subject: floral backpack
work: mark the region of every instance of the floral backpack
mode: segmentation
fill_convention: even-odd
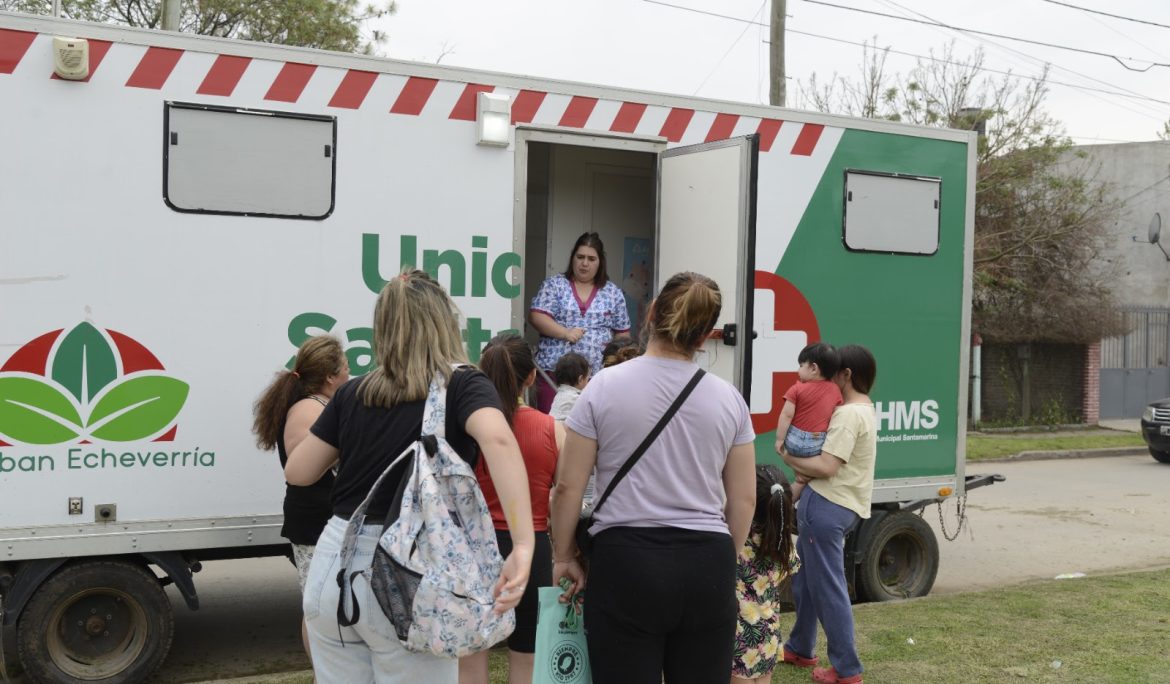
[[[501,573],[503,561],[499,552],[490,513],[472,468],[458,456],[445,438],[446,388],[441,374],[431,382],[425,404],[421,437],[387,467],[351,517],[340,554],[338,622],[342,627],[356,624],[361,615],[353,595],[352,580],[363,571],[349,571],[366,509],[390,471],[405,460],[410,469],[394,499],[402,499],[397,519],[383,528],[370,570],[364,571],[375,596],[402,645],[409,651],[455,658],[486,649],[506,638],[515,628],[514,610],[501,615],[494,614],[493,587]],[[353,616],[346,615],[347,603],[352,606]]]

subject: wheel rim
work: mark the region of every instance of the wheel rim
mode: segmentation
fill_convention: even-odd
[[[127,593],[112,588],[95,588],[80,592],[62,602],[52,615],[46,641],[47,651],[54,664],[66,675],[82,680],[97,680],[104,679],[124,671],[142,654],[148,640],[148,620],[140,603]]]
[[[910,535],[901,534],[893,537],[884,545],[878,559],[878,575],[882,586],[892,595],[903,597],[912,597],[923,581],[926,570],[924,561],[926,552],[922,544]]]

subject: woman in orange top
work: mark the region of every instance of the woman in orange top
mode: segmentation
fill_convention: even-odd
[[[480,367],[498,391],[506,418],[519,444],[527,472],[536,540],[529,583],[516,609],[517,627],[509,638],[509,684],[532,683],[536,626],[538,605],[537,588],[552,584],[552,552],[548,534],[549,496],[554,482],[558,455],[564,439],[564,430],[561,424],[548,415],[524,404],[523,395],[535,382],[537,372],[533,353],[527,342],[514,333],[504,333],[492,339],[481,354]],[[512,549],[512,541],[498,496],[486,469],[477,465],[477,475],[494,522],[500,551],[505,555]],[[460,684],[486,684],[488,680],[488,657],[485,651],[460,659]]]

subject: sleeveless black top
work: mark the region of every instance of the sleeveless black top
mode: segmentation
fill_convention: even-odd
[[[315,545],[321,533],[332,515],[331,494],[335,477],[331,468],[314,484],[306,486],[297,486],[286,483],[286,492],[283,505],[284,522],[281,531],[281,536],[298,545]],[[286,412],[286,420],[281,423],[277,445],[277,449],[282,469],[286,466],[288,457],[283,439],[287,416]],[[310,397],[323,405],[328,404],[315,395]]]

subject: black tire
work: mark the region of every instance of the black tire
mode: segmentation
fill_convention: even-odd
[[[1150,448],[1149,450],[1151,455],[1154,459],[1160,463],[1166,464],[1170,464],[1170,452],[1161,451]]]
[[[881,519],[860,550],[863,559],[858,569],[856,581],[859,600],[878,602],[925,596],[931,590],[937,574],[939,563],[939,549],[933,530],[920,516],[909,512],[897,512]]]
[[[158,579],[148,568],[125,561],[89,561],[64,567],[39,587],[21,614],[17,628],[17,647],[26,676],[38,684],[120,684],[144,681],[161,665],[171,645],[174,627],[172,607]]]

